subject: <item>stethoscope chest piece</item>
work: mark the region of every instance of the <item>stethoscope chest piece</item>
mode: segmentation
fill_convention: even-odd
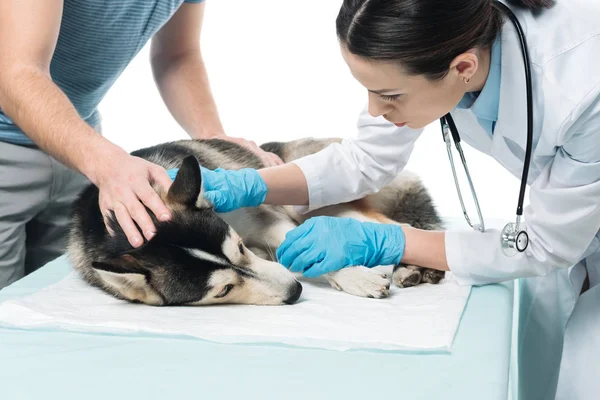
[[[518,224],[511,222],[506,225],[502,231],[501,236],[501,241],[502,249],[505,255],[509,256],[513,256],[517,254],[525,251],[528,247],[529,239],[527,232],[520,227],[524,227],[524,224]]]

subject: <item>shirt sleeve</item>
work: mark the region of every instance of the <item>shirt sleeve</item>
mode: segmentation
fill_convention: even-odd
[[[366,109],[359,115],[358,126],[358,135],[352,139],[345,139],[340,143],[333,144],[319,152],[293,161],[302,171],[307,180],[309,195],[309,207],[299,208],[300,212],[311,211],[329,205],[354,200],[376,192],[392,181],[405,166],[414,147],[414,143],[424,130],[414,130],[407,127],[399,128],[381,117],[375,118],[370,116]]]
[[[543,276],[558,268],[569,268],[600,247],[596,235],[600,228],[600,99],[598,99],[572,123],[573,128],[567,131],[563,144],[558,148],[552,161],[548,163],[530,187],[530,203],[525,209],[523,215],[530,242],[525,252],[511,257],[504,256],[500,244],[500,230],[490,230],[483,233],[473,231],[461,232],[446,232],[446,255],[450,270],[461,284],[488,284],[522,277]]]

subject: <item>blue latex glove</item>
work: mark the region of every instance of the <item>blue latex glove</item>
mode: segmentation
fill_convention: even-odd
[[[229,212],[242,207],[254,207],[264,203],[268,189],[264,181],[257,170],[248,168],[239,170],[226,170],[219,168],[213,171],[205,168],[201,166],[202,182],[204,190],[204,197],[213,204],[216,212]],[[179,169],[171,169],[166,171],[173,181]]]
[[[303,224],[287,233],[285,240],[278,249],[276,254],[280,263],[293,272],[302,273],[305,277],[312,278],[350,266],[360,266],[373,267],[381,265],[397,265],[402,257],[405,246],[405,236],[401,227],[396,225],[361,222],[355,219],[330,217],[316,217],[308,220]]]

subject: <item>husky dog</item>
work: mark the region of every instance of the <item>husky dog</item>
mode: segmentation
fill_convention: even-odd
[[[132,248],[114,216],[108,220],[114,235],[109,234],[99,208],[99,191],[93,184],[85,189],[74,204],[68,247],[69,257],[74,267],[88,283],[124,300],[160,306],[175,305],[203,305],[225,303],[268,305],[293,304],[301,296],[302,287],[293,274],[275,261],[274,253],[288,232],[312,216],[321,215],[352,217],[364,221],[410,225],[422,229],[441,229],[441,221],[429,195],[419,179],[408,171],[402,172],[395,181],[377,193],[353,202],[327,207],[302,215],[292,207],[264,205],[254,208],[244,208],[228,213],[217,214],[203,196],[201,165],[209,169],[263,168],[260,159],[241,146],[221,140],[182,140],[135,151],[132,155],[146,159],[167,169],[180,168],[177,176],[167,193],[155,188],[173,216],[170,221],[160,222],[149,212],[157,229],[154,237],[136,249]],[[326,279],[335,288],[357,296],[383,298],[389,294],[390,279],[377,269],[353,266],[325,275]],[[266,143],[262,148],[278,155],[286,162],[317,152],[341,139],[302,139],[285,143]],[[422,283],[438,283],[444,276],[443,272],[413,266],[399,265],[394,268],[392,280],[398,287],[408,287]]]

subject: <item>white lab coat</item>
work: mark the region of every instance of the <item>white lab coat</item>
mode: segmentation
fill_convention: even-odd
[[[527,252],[508,258],[501,252],[499,231],[490,229],[485,233],[467,231],[446,233],[446,254],[450,269],[461,284],[480,285],[521,278],[521,288],[519,370],[521,399],[553,399],[576,399],[600,399],[600,330],[600,172],[600,0],[558,0],[556,6],[537,15],[511,6],[525,30],[532,67],[534,114],[534,145],[528,181],[530,187],[529,204],[523,215],[530,240]],[[371,118],[365,110],[359,117],[357,138],[333,145],[319,153],[296,161],[306,176],[309,187],[310,209],[354,199],[376,191],[391,181],[406,164],[421,131],[397,127],[381,118]],[[492,138],[486,133],[469,110],[455,109],[452,114],[461,134],[462,141],[493,157],[520,180],[526,145],[526,91],[523,61],[515,27],[507,20],[501,35],[502,51],[501,88],[498,120]],[[592,288],[579,298],[587,268]]]

